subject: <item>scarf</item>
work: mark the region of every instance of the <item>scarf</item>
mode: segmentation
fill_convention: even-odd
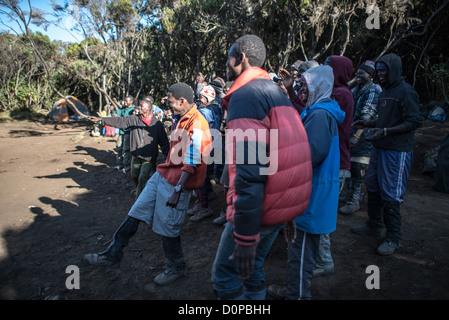
[[[152,122],[153,114],[154,113],[149,113],[151,114],[147,117],[142,116],[144,115],[140,115],[141,118],[144,123],[148,126],[150,126],[151,120]]]
[[[226,95],[223,99],[221,103],[223,109],[226,111],[230,100],[233,93],[234,92],[256,78],[263,78],[270,79],[268,72],[258,67],[249,67],[242,73],[239,76],[229,90]]]

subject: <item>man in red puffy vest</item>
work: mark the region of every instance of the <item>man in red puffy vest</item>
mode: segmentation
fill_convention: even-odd
[[[263,268],[264,261],[279,231],[284,227],[285,223],[293,220],[304,212],[308,205],[311,189],[312,168],[310,149],[306,132],[298,113],[279,87],[270,78],[269,73],[261,69],[266,57],[265,45],[259,37],[252,35],[247,35],[238,39],[230,49],[226,66],[228,81],[235,81],[222,102],[222,107],[227,110],[226,159],[229,175],[229,189],[227,195],[227,223],[223,232],[212,270],[212,279],[218,299],[264,299],[266,291]],[[239,275],[245,279],[242,286],[239,280]]]

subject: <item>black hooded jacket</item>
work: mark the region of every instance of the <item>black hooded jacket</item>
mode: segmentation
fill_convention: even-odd
[[[377,62],[383,62],[389,67],[388,80],[388,87],[383,89],[378,98],[378,103],[377,107],[378,113],[378,119],[376,123],[376,128],[389,128],[404,123],[407,129],[407,132],[388,135],[374,141],[373,144],[376,148],[392,150],[403,152],[413,151],[415,129],[419,128],[422,124],[422,117],[420,116],[419,101],[419,96],[412,86],[405,82],[402,75],[402,63],[400,58],[394,54],[387,54],[379,59]]]

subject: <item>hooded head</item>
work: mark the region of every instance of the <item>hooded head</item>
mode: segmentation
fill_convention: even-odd
[[[351,78],[354,72],[353,61],[348,58],[344,56],[333,55],[326,58],[325,64],[329,65],[333,69],[334,75],[334,89],[342,86],[348,87],[348,82]]]
[[[383,56],[376,61],[376,72],[379,67],[383,63],[388,69],[387,87],[389,87],[396,84],[402,80],[403,80],[402,71],[402,62],[400,58],[400,57],[395,54],[391,53],[384,56]]]
[[[330,99],[332,92],[334,81],[334,75],[333,71],[331,67],[322,65],[309,69],[301,75],[304,79],[308,89],[308,97],[306,107],[310,107],[318,102],[328,99]]]
[[[309,60],[309,61],[302,62],[298,70],[301,74],[309,69],[319,66],[319,63],[317,61],[313,60]]]

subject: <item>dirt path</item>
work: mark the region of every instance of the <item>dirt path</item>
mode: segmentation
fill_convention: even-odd
[[[215,299],[209,274],[222,229],[212,224],[213,217],[194,224],[186,221],[181,236],[188,269],[188,276],[167,287],[156,287],[151,280],[163,270],[165,262],[160,238],[142,224],[127,250],[119,270],[97,269],[80,263],[84,254],[103,250],[133,203],[133,184],[128,176],[112,169],[115,164],[115,141],[110,138],[96,138],[89,136],[88,125],[72,123],[55,130],[53,125],[36,121],[0,123],[0,200],[2,205],[0,224],[0,299],[150,299],[164,300],[177,299]],[[315,299],[449,299],[449,195],[432,191],[430,176],[421,174],[419,164],[423,159],[425,150],[439,145],[449,130],[449,125],[429,123],[418,132],[414,164],[403,206],[403,248],[392,256],[382,257],[374,253],[379,240],[353,235],[349,230],[351,226],[366,220],[366,206],[351,216],[339,216],[337,230],[331,236],[333,257],[335,261],[336,275],[312,280],[312,292]],[[286,258],[286,246],[279,236],[267,260],[265,269],[268,284],[283,282]],[[69,265],[78,266],[80,271],[80,289],[66,289],[66,281],[70,274],[65,272]],[[367,290],[365,283],[369,275],[366,271],[371,264],[379,268],[380,289]],[[219,198],[211,203],[217,216],[223,201],[222,186],[215,185]]]

